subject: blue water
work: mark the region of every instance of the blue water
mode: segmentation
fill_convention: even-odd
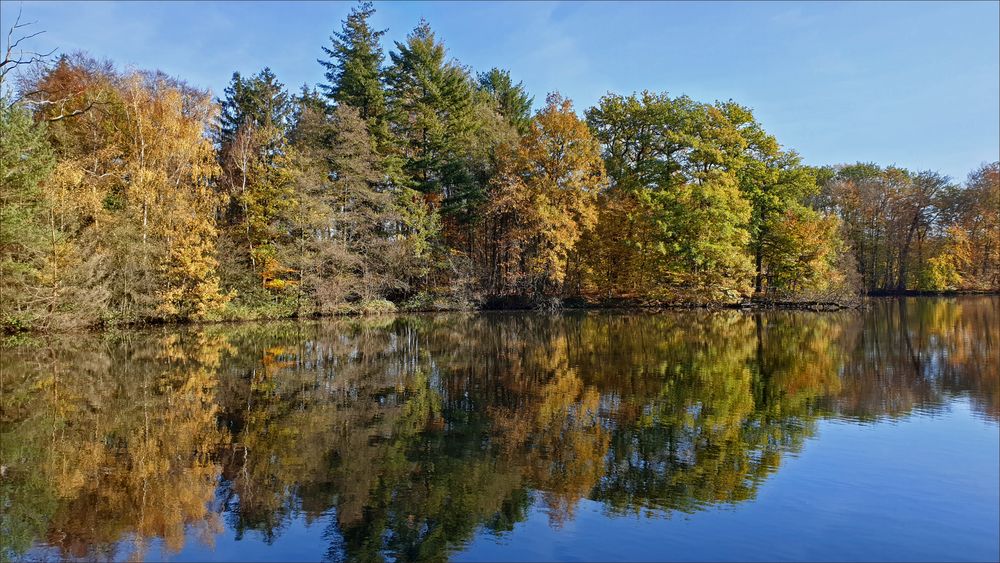
[[[207,561],[421,560],[447,557],[457,561],[706,561],[729,560],[846,561],[995,561],[1000,559],[1000,298],[883,301],[868,311],[832,314],[715,312],[648,314],[495,315],[397,318],[372,325],[358,322],[203,329],[172,336],[170,329],[138,334],[125,343],[103,340],[46,356],[76,363],[39,368],[37,352],[22,350],[4,362],[4,530],[16,532],[4,552],[15,560],[64,559]],[[170,448],[181,433],[200,436],[191,447]],[[79,452],[110,451],[96,463]],[[195,501],[173,503],[193,490]]]

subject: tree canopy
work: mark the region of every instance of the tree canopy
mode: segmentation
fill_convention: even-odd
[[[1000,289],[999,163],[984,163],[961,184],[934,171],[915,171],[869,163],[810,166],[766,129],[749,108],[732,101],[703,101],[664,92],[609,93],[583,111],[555,92],[538,108],[527,86],[500,67],[477,73],[454,58],[428,21],[421,20],[405,39],[386,47],[371,2],[361,2],[338,24],[319,60],[323,81],[292,94],[269,67],[252,74],[235,73],[219,98],[157,71],[124,71],[79,53],[19,66],[17,84],[4,66],[0,118],[4,190],[0,250],[3,331],[49,330],[125,322],[283,317],[369,311],[468,308],[499,303],[529,305],[626,300],[665,303],[740,303],[751,299],[845,301],[865,293],[920,291],[995,291]]]

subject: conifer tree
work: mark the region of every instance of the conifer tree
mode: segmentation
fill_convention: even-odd
[[[291,99],[275,75],[269,68],[265,67],[258,74],[245,78],[237,72],[233,74],[230,83],[224,90],[224,96],[220,101],[220,111],[217,136],[217,142],[224,147],[233,142],[241,129],[247,128],[268,135],[267,144],[261,149],[274,150],[275,146],[288,131],[292,109]]]
[[[38,277],[46,252],[45,222],[46,200],[40,184],[51,172],[55,164],[53,152],[46,137],[44,124],[35,124],[30,114],[23,106],[11,103],[7,97],[0,97],[0,160],[3,188],[0,192],[0,289],[0,332],[30,327],[42,312],[29,298],[32,288],[38,284]]]
[[[476,126],[473,109],[474,101],[473,90],[468,72],[456,63],[447,61],[445,46],[436,39],[428,23],[422,20],[403,42],[396,42],[396,52],[390,53],[392,64],[388,72],[388,79],[392,120],[392,131],[398,138],[399,150],[404,162],[403,169],[410,185],[425,195],[435,207],[451,193],[454,183],[458,181],[456,171],[447,165],[459,157],[464,141],[468,141]]]
[[[380,120],[384,113],[385,99],[382,84],[382,65],[384,57],[380,41],[386,30],[374,30],[368,21],[375,11],[371,2],[360,2],[342,23],[341,31],[332,34],[330,47],[323,47],[323,51],[329,60],[318,60],[325,69],[326,82],[320,86],[328,98],[337,104],[345,104],[356,107],[363,120],[370,122]]]
[[[522,82],[513,83],[509,71],[494,68],[489,71],[478,75],[479,88],[490,96],[495,102],[498,112],[521,134],[527,133],[531,119],[531,109],[534,98],[528,95]]]
[[[221,103],[217,134],[223,174],[221,183],[229,202],[226,218],[229,227],[227,236],[239,250],[235,255],[247,265],[262,287],[279,290],[287,285],[289,272],[280,259],[280,245],[287,236],[285,224],[294,206],[295,158],[288,139],[293,111],[291,98],[271,70],[267,68],[247,79],[235,73]],[[235,280],[226,280],[246,290],[257,284],[242,284]]]
[[[334,104],[344,104],[355,107],[379,145],[387,141],[386,116],[386,100],[383,82],[383,66],[384,57],[381,40],[386,30],[374,30],[369,21],[375,11],[371,2],[363,1],[356,6],[342,23],[341,31],[335,32],[330,38],[330,47],[322,47],[327,60],[318,60],[325,70],[324,76],[327,81],[319,87]]]

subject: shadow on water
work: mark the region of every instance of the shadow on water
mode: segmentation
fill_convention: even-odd
[[[833,418],[863,423],[946,409],[955,397],[967,397],[977,416],[995,422],[1000,418],[1000,298],[883,300],[866,313],[683,311],[655,314],[593,312],[548,316],[532,314],[447,314],[322,322],[206,326],[190,330],[161,329],[113,335],[49,339],[46,346],[3,350],[2,390],[2,546],[5,557],[20,558],[34,548],[54,558],[142,559],[155,541],[169,554],[196,540],[209,545],[227,527],[239,538],[252,531],[269,544],[279,538],[295,514],[324,525],[328,560],[441,559],[477,534],[502,534],[526,519],[529,509],[541,508],[556,529],[572,520],[582,499],[599,502],[610,515],[643,514],[663,517],[754,499],[759,486],[814,434],[818,420]]]

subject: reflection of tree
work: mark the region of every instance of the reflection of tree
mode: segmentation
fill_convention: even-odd
[[[55,341],[42,350],[14,349],[4,357],[2,428],[3,553],[20,554],[39,538],[52,544],[60,557],[117,558],[129,554],[141,559],[149,538],[163,538],[169,551],[181,548],[188,530],[201,530],[209,542],[224,518],[239,536],[252,532],[271,542],[293,516],[324,521],[332,560],[442,559],[481,530],[502,534],[524,519],[532,502],[540,502],[555,527],[572,517],[580,499],[600,500],[611,512],[671,513],[753,498],[760,483],[812,434],[817,418],[841,413],[853,417],[902,416],[916,408],[936,408],[955,394],[967,394],[978,413],[998,418],[998,299],[881,301],[867,314],[756,313],[691,311],[666,314],[455,315],[307,324],[280,323]]]
[[[690,511],[709,503],[742,501],[752,497],[761,480],[777,468],[782,451],[797,447],[810,432],[813,415],[799,406],[808,398],[826,390],[814,380],[836,381],[836,366],[833,361],[814,362],[826,353],[832,341],[808,332],[815,328],[784,316],[770,320],[734,312],[683,314],[657,317],[654,343],[641,334],[633,334],[616,318],[599,328],[600,336],[587,341],[604,344],[589,349],[589,357],[598,364],[603,357],[634,358],[631,368],[638,370],[647,389],[645,396],[621,395],[607,476],[593,494],[613,511],[636,511],[642,509],[669,509]],[[810,350],[806,357],[786,352]],[[616,385],[607,391],[612,395],[624,386]],[[600,373],[597,364],[591,372]],[[799,341],[785,343],[789,337]],[[628,378],[628,373],[615,376]]]
[[[336,498],[346,504],[348,518],[358,518],[367,500],[371,477],[368,469],[379,464],[384,453],[369,448],[406,409],[421,409],[420,401],[407,393],[405,374],[390,367],[396,355],[390,333],[360,329],[355,333],[301,333],[301,326],[281,324],[254,332],[230,336],[242,353],[227,364],[222,422],[234,434],[233,447],[223,454],[225,503],[238,534],[246,530],[258,530],[268,542],[276,536],[285,518],[300,507],[310,519],[319,517]],[[343,453],[348,452],[349,477],[343,478],[330,469],[345,464]],[[301,506],[295,504],[301,496]]]
[[[183,545],[186,527],[202,529],[209,540],[219,529],[216,515],[208,510],[218,477],[218,466],[212,459],[214,451],[225,438],[216,428],[215,375],[223,342],[197,334],[183,340],[175,336],[154,337],[142,342],[112,342],[104,351],[107,360],[77,363],[78,354],[50,356],[45,367],[53,370],[26,385],[36,392],[20,406],[30,411],[49,415],[47,420],[35,421],[47,434],[34,447],[45,448],[29,467],[14,456],[12,470],[37,472],[33,478],[46,480],[51,490],[42,496],[57,499],[48,517],[47,541],[59,549],[61,556],[89,558],[111,556],[106,547],[97,553],[98,546],[110,546],[129,533],[135,555],[141,557],[149,538],[163,538],[166,548],[175,551]],[[8,420],[4,421],[4,437],[23,447],[22,435],[8,434]],[[100,371],[91,371],[90,366],[100,366]]]
[[[609,436],[599,417],[600,394],[593,388],[585,385],[574,369],[568,366],[566,336],[562,335],[537,349],[541,353],[531,355],[538,363],[529,365],[529,373],[546,374],[539,384],[526,386],[515,409],[506,404],[492,408],[494,437],[505,453],[504,457],[522,467],[529,483],[542,490],[542,498],[548,509],[551,523],[558,524],[572,517],[574,508],[579,499],[586,497],[604,473]],[[513,377],[511,383],[518,384],[517,379],[523,379],[524,373],[506,372],[500,377]]]
[[[853,337],[844,346],[843,391],[830,400],[840,413],[865,419],[883,416],[906,416],[915,408],[927,410],[940,408],[949,396],[968,394],[975,410],[990,418],[1000,419],[1000,345],[997,328],[1000,324],[1000,299],[987,297],[962,298],[913,298],[875,301],[870,313],[844,323]]]
[[[940,360],[940,382],[942,388],[953,394],[968,394],[975,410],[994,420],[1000,420],[1000,300],[918,300],[915,307],[921,317],[919,346],[932,364]],[[932,367],[925,372],[926,377],[934,378],[936,368]]]

